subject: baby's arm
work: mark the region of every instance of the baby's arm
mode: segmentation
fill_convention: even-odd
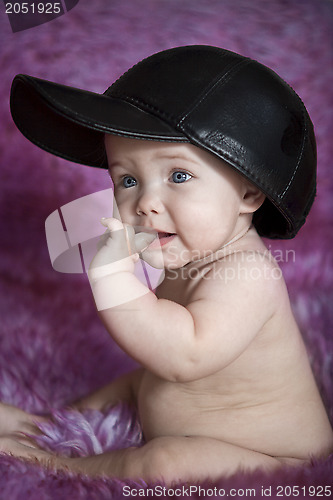
[[[126,268],[126,258],[119,265],[117,272],[98,276],[92,284],[95,299],[107,302],[111,296],[111,303],[116,300],[120,290],[124,297],[127,292],[132,301],[99,310],[101,318],[112,337],[126,352],[150,371],[163,378],[173,381],[187,381],[202,378],[218,371],[233,361],[245,350],[272,315],[281,296],[280,292],[283,280],[278,281],[265,272],[264,267],[269,265],[273,268],[275,264],[259,260],[252,262],[237,260],[237,255],[232,261],[215,263],[213,268],[201,281],[186,307],[165,299],[159,299],[135,277],[131,268]],[[256,279],[251,279],[253,266],[256,266]],[[228,266],[229,280],[225,279],[225,266]],[[243,272],[239,274],[239,264],[241,264]]]
[[[71,405],[75,409],[81,411],[85,409],[95,409],[101,411],[122,401],[126,401],[130,403],[136,404],[137,399],[137,395],[143,372],[141,368],[117,378],[108,384],[80,399]]]

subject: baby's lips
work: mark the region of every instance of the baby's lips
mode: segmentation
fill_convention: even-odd
[[[135,235],[135,246],[136,252],[140,253],[141,252],[151,244],[157,236],[157,232],[149,232],[151,233],[144,232],[140,232],[136,234]]]

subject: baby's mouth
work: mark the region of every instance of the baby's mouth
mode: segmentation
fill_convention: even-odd
[[[176,233],[171,233],[159,231],[156,231],[156,235],[155,239],[151,242],[147,248],[147,250],[153,250],[158,249],[170,242],[177,236]]]
[[[160,239],[170,237],[175,235],[176,233],[160,232],[156,233],[158,234],[158,236]]]
[[[171,241],[176,235],[176,233],[160,232],[158,232],[158,241],[161,247],[162,246],[163,246]],[[155,239],[154,241],[156,241]]]
[[[177,234],[152,229],[140,228],[140,232],[136,227],[137,233],[135,236],[135,243],[136,251],[140,253],[146,250],[155,250],[159,249],[163,246],[172,241]]]

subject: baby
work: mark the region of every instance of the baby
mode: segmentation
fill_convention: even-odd
[[[102,220],[108,231],[90,267],[89,278],[99,315],[112,338],[142,366],[76,403],[74,407],[102,409],[123,399],[136,403],[146,444],[139,448],[129,448],[84,458],[67,458],[51,455],[12,435],[22,423],[27,428],[34,418],[3,404],[1,411],[2,435],[1,450],[23,457],[35,457],[43,463],[95,475],[171,482],[194,481],[233,474],[236,470],[275,469],[284,465],[304,465],[313,457],[326,457],[333,449],[332,430],[312,374],[303,342],[291,310],[287,290],[279,268],[260,236],[292,238],[304,222],[314,197],[315,173],[315,145],[311,122],[300,99],[279,77],[259,63],[219,48],[194,46],[168,50],[147,58],[126,73],[102,96],[24,76],[15,78],[12,94],[12,113],[17,126],[34,142],[56,154],[81,163],[109,168],[120,217]],[[137,279],[133,268],[139,256],[155,268],[163,268],[166,276],[154,292]],[[33,125],[28,117],[33,108],[40,118]],[[106,158],[97,153],[105,146]],[[51,122],[53,131],[46,129]]]

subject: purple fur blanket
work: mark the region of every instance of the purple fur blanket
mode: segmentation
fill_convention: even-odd
[[[44,224],[47,216],[59,207],[73,200],[110,186],[106,172],[69,163],[43,152],[28,142],[16,129],[11,120],[8,106],[10,85],[15,73],[26,73],[67,84],[101,92],[128,67],[149,54],[173,46],[198,43],[222,46],[260,60],[281,74],[302,97],[314,121],[318,142],[318,195],[308,221],[295,240],[284,242],[268,242],[275,254],[282,248],[280,263],[284,271],[294,311],[305,339],[317,381],[330,417],[333,422],[333,327],[332,181],[332,34],[333,3],[328,0],[112,0],[81,0],[75,8],[65,15],[46,24],[13,34],[1,2],[0,9],[0,58],[1,68],[0,91],[0,110],[1,248],[0,399],[29,411],[43,413],[54,412],[54,421],[44,428],[43,447],[67,454],[84,455],[141,443],[140,429],[132,409],[122,405],[103,414],[91,411],[81,415],[63,409],[72,401],[134,367],[134,363],[115,345],[98,320],[86,276],[59,274],[51,268],[45,238]],[[59,473],[7,456],[0,456],[0,499],[95,499],[125,498],[130,492],[159,496],[160,490],[146,490],[153,485],[110,479],[93,479],[69,473]],[[299,498],[325,497],[325,486],[333,486],[333,457],[305,468],[293,470],[287,468],[271,474],[239,474],[227,479],[222,477],[215,483],[203,482],[190,492],[193,498],[227,495],[245,496],[247,488],[254,488],[257,497],[266,497],[291,496],[292,487],[299,488]],[[190,490],[164,492],[167,496],[178,494],[185,498]]]

